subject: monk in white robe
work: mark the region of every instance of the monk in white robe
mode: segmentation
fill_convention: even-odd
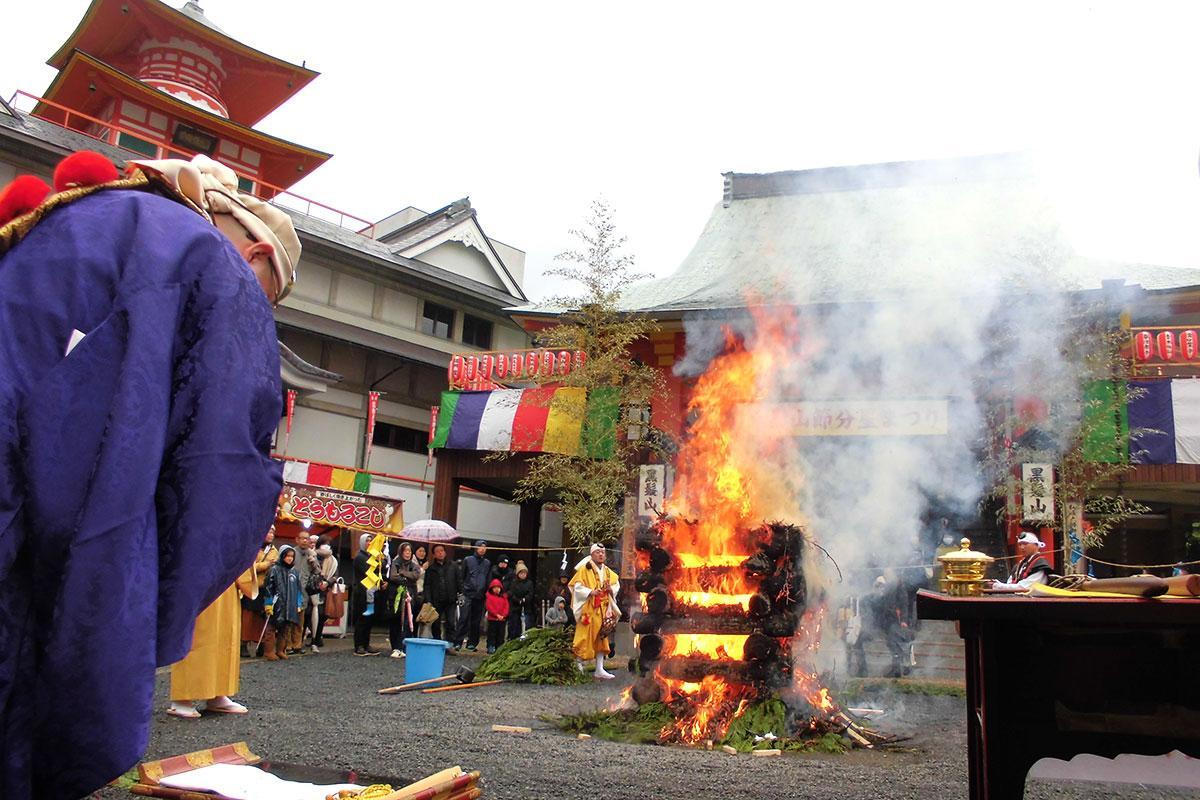
[[[602,631],[606,618],[614,620],[620,618],[620,610],[616,600],[619,589],[619,579],[615,572],[605,565],[606,553],[602,544],[591,544],[589,556],[578,563],[571,581],[572,593],[572,608],[576,621],[573,649],[582,671],[584,660],[595,659],[595,677],[602,679],[611,679],[616,677],[604,669],[604,659],[609,650],[609,643]]]

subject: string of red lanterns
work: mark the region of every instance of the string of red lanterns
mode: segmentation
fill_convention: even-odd
[[[1191,362],[1200,360],[1200,332],[1194,329],[1177,330],[1160,330],[1156,333],[1150,330],[1139,330],[1133,334],[1133,354],[1136,361],[1143,362],[1161,361],[1166,362]]]
[[[450,388],[494,388],[497,383],[535,377],[564,376],[586,364],[586,353],[581,350],[572,351],[564,350],[535,349],[527,350],[453,355],[447,369]]]

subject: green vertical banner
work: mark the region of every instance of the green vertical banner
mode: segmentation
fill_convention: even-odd
[[[613,457],[616,451],[620,410],[620,390],[616,387],[598,387],[588,393],[586,409],[582,427],[582,454],[595,459],[605,459]]]
[[[445,447],[460,393],[454,391],[442,391],[435,433],[430,446],[430,450]]]
[[[1082,446],[1085,459],[1097,463],[1124,463],[1128,461],[1128,414],[1125,385],[1114,381],[1096,381],[1085,385],[1083,394],[1084,408],[1083,416],[1084,432]]]

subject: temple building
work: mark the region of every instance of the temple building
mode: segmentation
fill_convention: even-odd
[[[920,451],[936,459],[953,447],[972,447],[959,472],[975,472],[987,446],[966,440],[983,427],[975,415],[999,408],[1008,432],[996,446],[1038,442],[1053,415],[1073,412],[1055,407],[1048,383],[1077,373],[1078,365],[1059,363],[1058,345],[1045,345],[1040,371],[995,376],[1005,359],[987,352],[975,383],[932,398],[927,387],[940,359],[957,353],[957,335],[970,329],[989,347],[979,316],[994,305],[996,318],[1035,333],[1055,321],[1022,314],[1022,307],[1056,308],[1063,317],[1089,310],[1103,315],[1125,340],[1123,351],[1142,394],[1125,402],[1099,432],[1119,440],[1131,430],[1154,431],[1096,459],[1132,462],[1129,471],[1095,487],[1095,493],[1128,497],[1150,508],[1120,524],[1092,556],[1095,575],[1112,574],[1108,564],[1171,564],[1196,551],[1200,518],[1200,367],[1200,269],[1109,262],[1083,256],[1068,242],[1050,195],[1027,156],[1007,155],[862,165],[760,174],[725,173],[719,201],[690,253],[672,274],[631,285],[622,297],[623,310],[654,317],[661,329],[633,355],[662,369],[667,392],[652,407],[652,423],[675,440],[685,434],[689,393],[699,369],[720,350],[722,325],[746,331],[754,308],[771,307],[796,316],[807,336],[794,342],[795,364],[814,363],[815,374],[794,365],[794,396],[776,398],[798,410],[825,409],[833,425],[879,423],[850,411],[874,410],[887,419],[897,395],[936,421],[907,435],[927,436]],[[947,531],[968,533],[996,554],[1010,547],[1021,522],[1051,513],[1060,530],[1091,524],[1076,508],[1035,511],[1011,490],[1008,509],[964,512],[983,492],[969,475],[960,498],[939,498],[937,487],[924,487],[925,519],[890,536],[922,538],[929,554]],[[792,437],[812,464],[829,464],[846,452],[883,453],[882,441],[904,443],[906,433],[898,430],[825,430],[812,420],[775,433]],[[532,332],[554,323],[558,308],[534,304],[512,309],[515,318]],[[1042,516],[1043,538],[1057,568],[1071,544]],[[926,307],[949,319],[922,320],[918,296],[932,291],[953,301]],[[812,504],[855,506],[853,495],[815,495]],[[890,525],[888,507],[871,511],[881,529]],[[828,508],[827,520],[849,521],[850,512]],[[1071,442],[1052,442],[1045,454],[1066,448]],[[884,385],[894,390],[890,400],[877,393]],[[1012,483],[1025,485],[1019,464]]]
[[[93,0],[74,30],[47,61],[59,72],[40,94],[8,86],[0,103],[0,185],[23,173],[47,178],[61,158],[83,148],[103,153],[121,168],[127,159],[210,156],[237,172],[241,190],[268,199],[291,215],[303,246],[296,287],[276,311],[285,392],[295,392],[294,417],[282,420],[275,450],[290,459],[287,481],[311,489],[362,495],[399,508],[409,521],[429,517],[432,469],[426,466],[430,408],[437,405],[452,355],[527,346],[528,337],[504,309],[524,303],[524,252],[487,235],[468,197],[429,212],[407,206],[377,223],[294,193],[293,186],[332,157],[328,152],[267,133],[255,126],[319,75],[312,69],[255,49],[221,29],[194,0],[177,9],[158,0]],[[519,508],[503,501],[471,493],[463,499],[458,521],[464,536],[515,542]],[[380,392],[369,460],[366,434],[370,392]]]

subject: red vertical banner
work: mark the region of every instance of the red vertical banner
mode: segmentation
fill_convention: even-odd
[[[433,443],[436,433],[438,419],[440,408],[439,406],[430,406],[430,421],[428,433],[428,440],[427,449],[428,453],[427,466],[431,466],[433,462]]]
[[[291,433],[297,396],[297,391],[289,388],[286,395],[286,417],[285,440],[283,452],[286,456]]]
[[[364,468],[369,468],[369,462],[375,425],[379,399],[381,393],[376,391],[369,391],[366,434]]]

